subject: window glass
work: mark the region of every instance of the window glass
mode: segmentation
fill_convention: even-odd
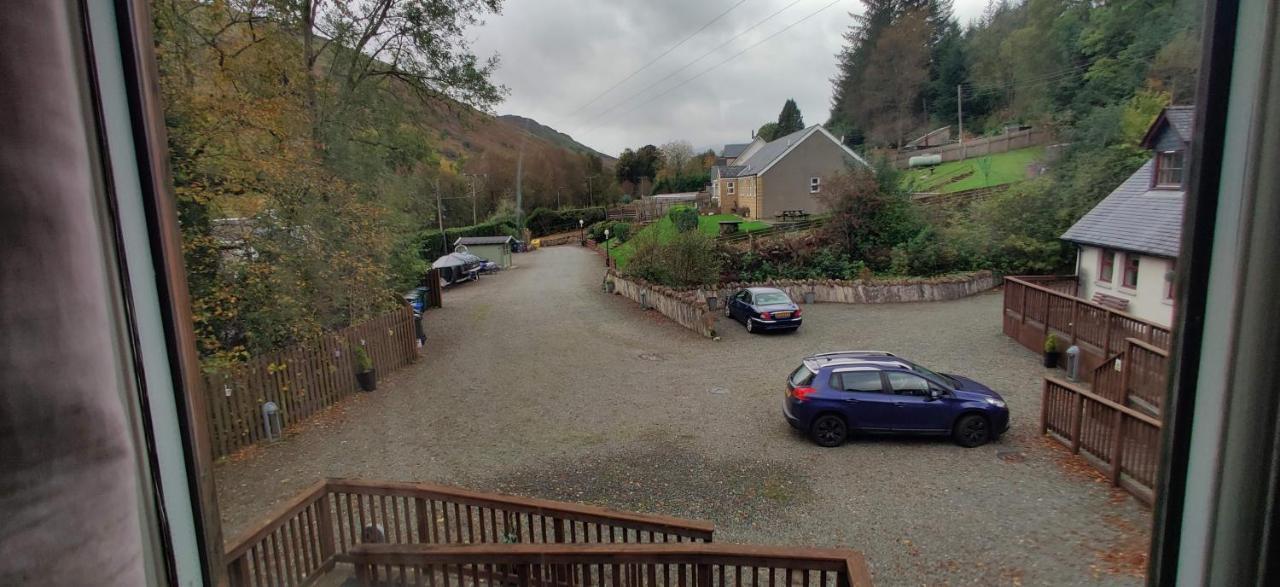
[[[895,394],[900,395],[905,395],[928,396],[930,387],[929,382],[923,378],[913,374],[892,371],[886,373],[888,377],[890,387]]]
[[[1183,158],[1183,151],[1169,151],[1160,153],[1157,158],[1157,179],[1156,184],[1162,186],[1182,186]]]
[[[808,367],[801,365],[791,375],[789,380],[792,385],[798,387],[810,385],[815,374],[814,372],[810,371]]]
[[[1137,288],[1140,256],[1132,254],[1127,254],[1122,285],[1129,288]]]
[[[810,178],[810,193],[818,193],[820,190],[820,178],[816,177]]]
[[[727,193],[731,195],[734,194],[735,190],[735,186],[734,182],[728,182],[727,185]]]
[[[1103,250],[1100,254],[1099,281],[1108,283],[1112,282],[1116,252],[1108,250]]]
[[[786,294],[779,292],[767,292],[757,295],[756,302],[760,304],[786,304],[791,302],[791,301]]]
[[[845,391],[856,392],[878,393],[883,391],[882,384],[879,371],[851,371],[838,374],[840,380],[839,384],[839,388]]]
[[[1171,300],[1174,298],[1175,290],[1176,262],[1170,262],[1169,269],[1165,279],[1165,286],[1164,299]]]

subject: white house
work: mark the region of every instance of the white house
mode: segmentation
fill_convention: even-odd
[[[1142,145],[1153,152],[1152,158],[1060,237],[1078,246],[1077,262],[1078,292],[1081,297],[1165,326],[1171,326],[1173,315],[1173,277],[1180,244],[1183,206],[1187,176],[1186,162],[1192,136],[1193,106],[1173,106],[1165,109],[1149,129]]]

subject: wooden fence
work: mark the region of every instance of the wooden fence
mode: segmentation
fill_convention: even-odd
[[[323,336],[319,339],[280,351],[256,357],[228,369],[205,374],[204,379],[210,422],[211,444],[217,458],[267,439],[262,408],[266,402],[274,402],[278,409],[283,427],[293,426],[357,390],[353,348],[363,345],[381,377],[410,363],[417,358],[416,337],[412,308],[403,306],[367,321]]]
[[[932,207],[947,207],[968,204],[985,199],[1008,190],[1012,184],[998,185],[948,193],[930,192],[922,192],[911,194],[912,201],[918,205]]]
[[[353,562],[353,553],[368,543],[400,545],[419,544],[547,544],[580,543],[641,544],[711,542],[715,527],[708,522],[615,511],[592,506],[471,491],[453,487],[431,484],[331,479],[317,483],[276,509],[266,520],[244,532],[227,546],[224,557],[231,586],[309,585],[334,567],[335,562]]]
[[[353,551],[358,585],[455,585],[459,587],[841,587],[864,587],[872,583],[862,554],[851,550],[786,548],[721,544],[593,545],[481,545],[444,547],[424,545],[367,545]]]
[[[717,236],[715,240],[722,243],[738,242],[770,237],[783,234],[807,231],[824,225],[828,219],[824,217],[801,221],[776,224],[767,228],[750,231],[741,231]]]
[[[1053,136],[1047,129],[1034,128],[1024,130],[1009,132],[1000,135],[965,141],[964,143],[951,143],[943,146],[911,151],[899,151],[894,157],[895,167],[906,168],[912,156],[940,154],[943,162],[948,162],[990,155],[1035,146],[1048,144],[1053,141]]]
[[[1113,485],[1121,486],[1149,505],[1154,502],[1159,460],[1161,421],[1157,418],[1060,379],[1049,377],[1044,381],[1041,421],[1041,430],[1082,456],[1107,475]]]
[[[606,209],[606,219],[644,223],[660,220],[671,208],[679,206],[694,206],[700,211],[704,211],[710,208],[711,202],[710,195],[705,192],[700,192],[694,201],[671,201],[648,198],[642,198],[631,203],[613,207]]]
[[[1038,353],[1043,352],[1044,341],[1050,333],[1056,334],[1066,346],[1075,345],[1081,347],[1081,372],[1093,369],[1112,356],[1124,350],[1126,339],[1133,338],[1159,349],[1168,349],[1171,343],[1171,331],[1166,327],[1075,297],[1076,287],[1073,276],[1049,276],[1031,277],[1006,277],[1004,281],[1003,332],[1026,347]]]

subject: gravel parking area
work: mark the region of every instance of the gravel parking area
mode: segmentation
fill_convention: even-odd
[[[216,469],[225,534],[233,535],[317,478],[335,476],[444,482],[475,488],[711,520],[717,525],[717,541],[851,547],[865,552],[878,584],[1138,584],[1150,512],[1037,434],[1042,369],[1036,356],[1001,335],[998,291],[954,302],[863,306],[822,304],[805,308],[805,326],[795,334],[750,335],[722,317],[720,341],[707,340],[621,298],[600,291],[604,262],[586,250],[568,245],[517,256],[516,268],[446,292],[444,308],[429,314],[428,343],[423,360],[379,382],[379,391],[342,402],[280,443],[239,455]],[[821,449],[792,431],[780,413],[785,376],[810,352],[869,347],[899,353],[938,370],[970,375],[1004,394],[1014,415],[1012,429],[998,442],[971,450],[937,439],[858,438],[838,449]]]

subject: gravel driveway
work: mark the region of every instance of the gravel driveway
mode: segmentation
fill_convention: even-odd
[[[716,541],[852,547],[867,554],[878,584],[1138,584],[1149,519],[1149,511],[1102,481],[1036,433],[1042,371],[1036,356],[1000,334],[1000,294],[990,293],[954,302],[883,305],[815,305],[805,308],[805,326],[796,334],[751,335],[721,318],[722,341],[707,340],[621,298],[600,292],[603,260],[585,250],[568,245],[515,256],[516,268],[445,292],[445,308],[429,313],[428,347],[421,361],[380,381],[378,392],[348,399],[280,443],[238,456],[216,469],[226,536],[234,534],[318,477],[337,476],[444,482],[474,488],[711,520],[717,525]],[[779,413],[785,377],[806,353],[865,347],[897,352],[938,370],[970,375],[1005,395],[1014,417],[1012,429],[997,443],[967,451],[945,440],[862,438],[836,449],[820,449],[792,431]]]

